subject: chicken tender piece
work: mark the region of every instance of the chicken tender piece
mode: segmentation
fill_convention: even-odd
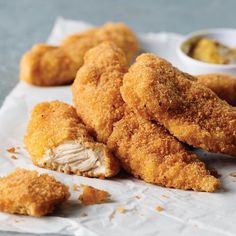
[[[236,156],[236,110],[225,102],[218,98],[215,93],[200,83],[197,83],[195,78],[174,68],[171,64],[163,59],[159,58],[152,54],[143,54],[137,58],[136,63],[130,68],[129,72],[125,75],[121,92],[124,100],[129,106],[146,119],[158,121],[162,124],[176,137],[181,141],[193,146],[204,149],[211,152],[222,153]]]
[[[123,75],[128,71],[128,64],[124,54],[115,44],[109,43],[104,43],[90,50],[85,56],[84,61],[84,65],[78,72],[72,88],[74,103],[78,114],[85,124],[95,133],[97,140],[106,143],[106,142],[112,131],[114,123],[122,118],[124,111],[125,105],[121,96],[119,89],[122,84]]]
[[[91,37],[95,38],[96,44],[99,44],[108,41],[115,43],[117,46],[123,50],[125,54],[128,61],[129,63],[133,60],[137,53],[139,49],[139,44],[137,39],[135,35],[129,27],[123,23],[116,23],[108,22],[103,26],[99,28],[91,29],[86,32],[82,33],[73,34],[67,37],[62,41],[62,45],[68,45],[72,43],[70,42],[79,42],[80,39],[86,37]]]
[[[83,204],[88,205],[99,204],[107,201],[110,194],[106,191],[94,188],[94,187],[86,185],[81,184],[80,187],[82,190],[83,191],[79,198],[79,199]]]
[[[199,75],[197,77],[199,82],[209,88],[214,92],[218,95],[217,96],[228,103],[233,106],[236,106],[236,78],[233,77],[233,76],[226,74],[220,74],[215,73],[211,74]]]
[[[127,70],[127,64],[124,54],[113,44],[105,43],[88,51],[85,57],[85,62],[82,68],[78,71],[76,79],[73,85],[73,98],[79,115],[87,126],[91,127],[97,139],[107,144],[121,162],[121,166],[129,173],[148,182],[168,187],[172,187],[182,189],[192,189],[202,191],[215,191],[219,185],[219,181],[210,175],[203,163],[198,160],[196,155],[187,151],[182,144],[173,137],[164,127],[159,124],[155,124],[142,118],[138,115],[128,110],[120,94],[120,88],[122,84],[123,77]]]
[[[70,174],[80,175],[90,177],[110,177],[116,175],[119,170],[119,164],[105,144],[95,142],[79,119],[74,108],[71,106],[62,102],[57,101],[40,103],[34,107],[28,126],[27,132],[24,139],[26,147],[34,164],[38,166]]]
[[[103,42],[108,41],[113,42],[121,48],[125,53],[128,61],[131,61],[137,53],[138,49],[138,42],[133,32],[129,27],[122,23],[108,23],[98,28],[94,28],[81,33],[71,35],[64,39],[60,46],[52,46],[45,44],[37,44],[33,46],[31,50],[25,53],[22,58],[20,65],[20,79],[30,84],[41,86],[53,86],[70,84],[75,78],[77,70],[82,66],[85,53],[93,47]]]
[[[206,169],[205,164],[198,159],[197,155],[191,153],[175,138],[161,125],[158,123],[153,123],[138,116],[132,112],[128,112],[120,121],[115,124],[115,127],[108,141],[108,146],[114,150],[119,157],[122,166],[128,173],[132,173],[135,177],[143,179],[147,182],[167,187],[171,187],[185,190],[192,189],[196,191],[201,191],[214,192],[219,186],[219,180],[209,174],[211,173]]]
[[[0,178],[0,210],[5,212],[25,215],[29,215],[39,217],[53,212],[54,208],[58,205],[64,202],[68,199],[70,195],[68,186],[65,185],[59,182],[53,177],[47,174],[43,174],[39,175],[38,171],[32,171],[24,169],[18,168],[9,175],[5,177]]]

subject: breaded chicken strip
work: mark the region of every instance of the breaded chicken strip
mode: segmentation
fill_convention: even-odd
[[[5,177],[0,178],[0,210],[5,212],[12,213],[35,216],[37,217],[45,215],[51,213],[57,205],[63,203],[68,199],[70,195],[68,186],[65,185],[59,182],[53,177],[47,174],[43,174],[39,175],[38,171],[32,171],[18,168],[9,175]]]
[[[159,58],[152,54],[143,54],[137,58],[136,63],[130,68],[129,72],[125,75],[121,91],[124,101],[133,109],[147,119],[159,121],[162,124],[176,137],[181,141],[185,142],[195,147],[199,147],[211,152],[217,152],[236,156],[236,109],[232,107],[217,97],[216,94],[202,84],[196,82],[195,78],[187,74],[180,71],[174,67],[168,62],[163,59]]]
[[[133,112],[128,112],[120,121],[115,124],[115,127],[108,141],[108,146],[114,150],[119,157],[122,166],[128,173],[132,173],[135,177],[143,179],[147,182],[167,187],[171,187],[185,190],[192,189],[196,191],[201,191],[214,192],[219,186],[219,180],[209,174],[211,173],[206,169],[205,164],[198,159],[197,155],[191,153],[175,138],[161,125],[158,123],[153,123],[138,116]]]
[[[84,64],[78,72],[74,83],[72,87],[73,97],[74,102],[78,115],[89,128],[95,133],[97,140],[105,143],[110,135],[112,131],[114,123],[122,118],[124,111],[125,105],[121,97],[119,89],[122,84],[123,75],[128,71],[128,64],[123,51],[114,44],[110,43],[105,43],[93,48],[86,53],[84,60]]]
[[[213,73],[212,74],[208,74],[200,75],[197,76],[199,82],[209,88],[218,95],[218,97],[227,102],[231,105],[234,106],[236,106],[236,78],[232,76],[227,74]]]
[[[94,142],[93,138],[89,135],[85,127],[81,122],[76,113],[75,109],[71,106],[62,102],[57,101],[40,103],[34,107],[28,126],[27,132],[24,139],[26,147],[34,164],[38,166],[71,174],[81,175],[91,177],[101,177],[99,176],[110,177],[116,175],[119,170],[119,165],[117,160],[113,156],[107,147],[103,143]]]
[[[109,41],[114,43],[120,48],[124,51],[124,52],[129,63],[133,60],[137,53],[139,49],[139,44],[137,39],[135,35],[132,31],[126,24],[122,23],[115,23],[109,22],[104,25],[98,28],[94,28],[82,33],[73,34],[67,37],[62,41],[62,45],[69,45],[73,42],[79,42],[80,39],[89,37],[94,38],[95,42],[96,40],[96,45],[105,42]]]
[[[20,65],[20,79],[26,81],[27,83],[39,86],[48,86],[63,85],[71,83],[75,78],[77,70],[82,66],[85,53],[91,48],[103,42],[108,41],[114,42],[117,45],[125,52],[128,61],[131,61],[138,51],[138,42],[135,35],[129,27],[122,23],[108,23],[103,26],[86,31],[78,34],[74,34],[65,38],[61,45],[57,47],[44,44],[37,44],[33,46],[31,50],[25,53],[22,58]]]
[[[187,151],[184,146],[166,131],[164,127],[159,124],[154,124],[144,119],[130,111],[124,112],[128,108],[120,96],[120,87],[122,84],[123,77],[127,69],[128,64],[125,59],[125,55],[114,44],[104,43],[90,50],[85,57],[85,63],[79,71],[73,85],[73,96],[78,114],[82,119],[94,132],[97,138],[107,144],[114,152],[120,161],[122,166],[127,172],[148,182],[168,187],[172,187],[182,189],[192,189],[202,191],[215,191],[219,186],[219,181],[215,178],[210,176],[209,172],[205,169],[205,165],[198,160],[196,155]]]

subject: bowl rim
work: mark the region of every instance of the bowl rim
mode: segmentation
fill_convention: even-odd
[[[236,63],[226,64],[216,64],[204,62],[195,59],[189,56],[185,53],[184,53],[182,49],[182,45],[187,41],[194,37],[203,35],[211,33],[225,33],[233,31],[235,32],[235,37],[236,35],[236,28],[212,28],[208,29],[204,29],[192,32],[183,37],[183,38],[178,45],[177,50],[178,54],[182,57],[182,60],[184,57],[184,60],[189,60],[191,63],[202,66],[203,67],[208,67],[222,69],[232,69],[236,68]]]

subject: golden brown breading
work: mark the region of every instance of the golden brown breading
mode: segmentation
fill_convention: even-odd
[[[53,177],[47,174],[43,174],[39,175],[38,171],[32,171],[18,168],[9,175],[5,177],[0,178],[0,210],[5,212],[12,213],[35,216],[39,217],[50,213],[54,210],[55,206],[64,202],[68,199],[70,195],[68,186],[65,185],[59,182]]]
[[[123,75],[128,69],[128,64],[124,54],[115,44],[109,43],[104,43],[90,50],[86,53],[84,65],[78,72],[72,88],[74,103],[78,114],[83,121],[96,135],[98,141],[106,142],[113,129],[113,123],[121,119],[123,115],[125,105],[122,99],[118,88],[122,85]]]
[[[57,101],[40,103],[34,107],[25,137],[25,144],[28,151],[34,164],[38,166],[63,172],[70,174],[74,174],[92,177],[98,177],[102,176],[109,177],[116,175],[119,170],[119,165],[117,160],[113,156],[109,149],[103,144],[94,141],[77,115],[75,109],[71,106],[62,102]]]
[[[192,189],[196,191],[203,191],[212,192],[219,188],[219,180],[211,175],[209,171],[205,167],[204,163],[200,161],[196,155],[187,151],[185,147],[166,130],[163,126],[158,123],[153,123],[138,116],[132,112],[128,112],[120,121],[115,124],[115,127],[108,141],[108,146],[114,150],[119,157],[122,167],[126,169],[127,172],[132,174],[136,177],[144,180],[147,182],[167,187],[172,187],[185,190]]]
[[[39,86],[48,86],[63,85],[71,83],[75,78],[77,70],[82,66],[85,53],[91,48],[103,42],[108,41],[114,42],[117,45],[124,51],[128,60],[131,61],[138,51],[138,42],[134,34],[129,27],[122,23],[108,23],[98,28],[94,28],[78,34],[74,34],[66,38],[59,47],[42,44],[37,44],[29,51],[23,55],[20,65],[20,79],[26,81],[27,83]]]
[[[199,83],[197,83],[195,78],[176,69],[169,63],[163,59],[159,58],[152,54],[143,54],[137,58],[135,65],[130,68],[129,72],[125,75],[121,91],[123,98],[130,107],[147,119],[159,121],[176,137],[180,140],[196,147],[202,148],[208,151],[223,153],[236,156],[236,110],[220,99],[210,89]]]
[[[192,189],[202,191],[215,191],[219,185],[219,181],[215,178],[211,176],[205,168],[204,164],[197,160],[197,156],[185,150],[184,146],[172,136],[159,124],[153,124],[130,111],[124,116],[126,105],[122,99],[120,93],[120,88],[124,75],[127,70],[127,63],[123,54],[114,44],[105,43],[90,50],[85,57],[85,63],[77,73],[77,77],[73,85],[73,98],[79,115],[87,125],[91,127],[98,139],[106,143],[108,139],[108,145],[114,152],[121,162],[122,167],[128,172],[148,182],[164,186],[185,189]]]
[[[212,74],[208,74],[200,75],[197,76],[199,82],[209,88],[214,92],[216,93],[218,97],[227,102],[231,105],[234,106],[236,106],[236,78],[232,76],[227,74],[213,73]]]
[[[81,184],[80,187],[81,188],[83,192],[82,193],[79,197],[79,199],[82,203],[86,205],[99,204],[107,201],[110,194],[106,191],[94,188],[94,187],[86,185]]]

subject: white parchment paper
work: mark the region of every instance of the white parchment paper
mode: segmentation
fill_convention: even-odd
[[[45,88],[33,87],[19,82],[6,99],[0,111],[0,176],[5,175],[19,166],[29,169],[36,169],[40,172],[46,172],[54,176],[59,180],[70,186],[72,195],[69,202],[56,211],[53,215],[37,218],[0,213],[0,230],[37,233],[38,234],[49,233],[94,236],[100,235],[104,236],[157,235],[185,236],[210,235],[218,236],[227,235],[231,236],[236,235],[236,178],[229,176],[230,172],[236,171],[236,159],[223,157],[219,155],[204,155],[204,159],[221,174],[222,188],[218,193],[203,193],[170,189],[147,184],[139,180],[124,176],[120,176],[111,180],[92,179],[83,177],[66,175],[61,173],[38,168],[32,165],[28,155],[24,149],[23,137],[32,107],[39,102],[58,99],[66,102],[71,103],[70,86]],[[150,33],[139,35],[141,45],[143,50],[152,52],[166,58],[181,68],[181,64],[176,55],[176,46],[181,39],[180,35],[169,33]],[[111,195],[111,201],[104,204],[88,206],[81,206],[77,201],[80,192],[73,192],[72,185],[82,183],[109,191]],[[59,18],[47,42],[56,44],[67,34],[83,30],[91,26],[90,24]],[[16,161],[12,159],[6,149],[13,146],[20,146]],[[116,211],[119,206],[127,210],[122,214]],[[156,205],[165,208],[162,212],[155,211]]]

